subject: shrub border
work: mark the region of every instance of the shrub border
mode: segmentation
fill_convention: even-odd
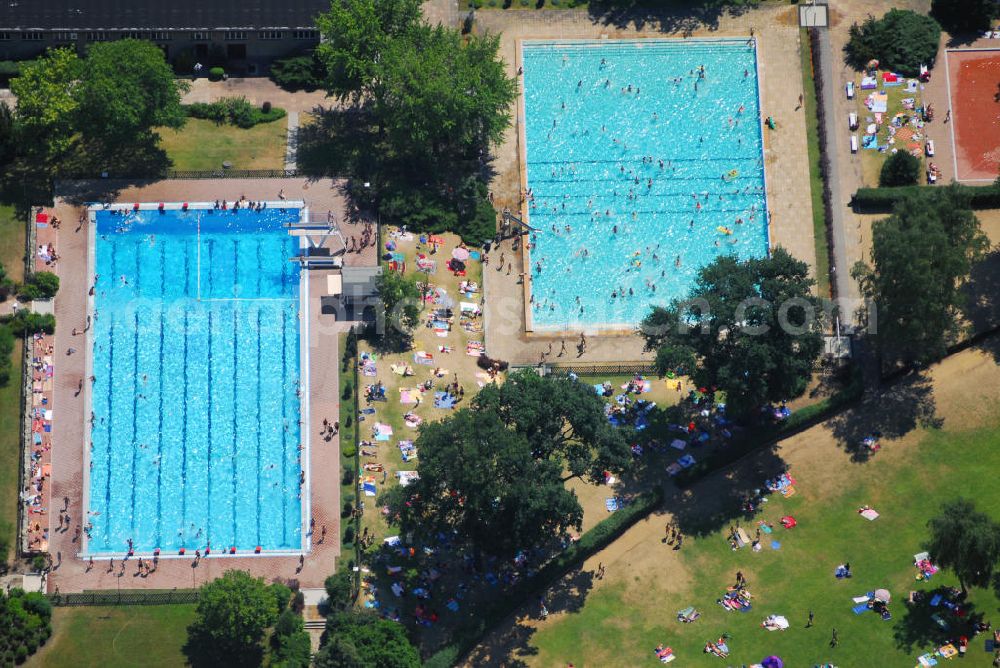
[[[855,213],[891,213],[896,203],[904,198],[935,186],[913,185],[915,186],[883,187],[873,188],[869,187],[859,188],[852,197],[850,204]],[[1000,186],[993,184],[978,186],[956,184],[960,189],[970,197],[970,208],[975,210],[1000,208]]]

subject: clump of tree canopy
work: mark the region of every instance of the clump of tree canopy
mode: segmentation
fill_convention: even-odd
[[[328,615],[322,645],[314,660],[315,668],[352,668],[366,666],[376,666],[384,668],[418,668],[422,665],[419,654],[407,637],[405,628],[399,623],[383,619],[373,612],[365,611],[337,611]]]
[[[326,73],[324,65],[316,55],[314,50],[306,53],[275,60],[270,66],[270,78],[278,85],[286,90],[295,91],[302,90],[311,91],[321,88],[326,80]]]
[[[864,69],[871,59],[879,60],[880,68],[910,76],[917,76],[921,65],[932,67],[936,58],[942,27],[931,17],[908,10],[891,9],[880,20],[870,16],[862,23],[852,25],[849,32],[849,40],[844,49],[847,63],[858,70]]]
[[[309,664],[309,638],[298,612],[288,607],[293,599],[291,590],[282,583],[265,584],[263,578],[255,578],[245,571],[229,570],[221,577],[202,586],[196,611],[196,618],[188,628],[188,640],[184,648],[191,666],[247,665],[261,665],[267,655],[271,665],[306,668]]]
[[[432,541],[440,532],[471,548],[478,561],[484,556],[511,557],[519,551],[538,547],[571,528],[579,529],[583,512],[575,493],[566,487],[566,479],[577,476],[599,481],[604,471],[622,474],[631,464],[627,430],[612,428],[605,417],[603,404],[590,387],[567,377],[540,377],[529,370],[512,373],[502,386],[486,386],[467,408],[460,409],[444,420],[423,426],[416,443],[420,453],[418,467],[419,479],[404,487],[394,487],[383,496],[394,522],[399,524],[402,533]]]
[[[302,136],[301,162],[307,169],[345,172],[371,187],[352,191],[358,200],[378,207],[384,218],[425,231],[455,230],[473,244],[494,236],[495,213],[487,201],[486,177],[490,151],[500,142],[509,125],[516,87],[499,55],[499,37],[492,35],[461,35],[458,30],[422,23],[419,0],[334,0],[329,11],[319,16],[316,23],[324,39],[315,52],[325,71],[327,92],[352,106],[346,113],[348,120],[316,124]]]
[[[722,256],[700,270],[695,285],[686,299],[676,300],[666,307],[654,307],[642,322],[641,329],[648,350],[656,350],[656,366],[660,374],[675,372],[689,375],[697,385],[721,390],[725,395],[728,410],[738,415],[745,415],[768,403],[789,400],[804,393],[822,346],[821,326],[825,314],[813,292],[814,281],[808,277],[808,266],[778,246],[769,257],[742,261],[733,256]]]
[[[414,278],[395,271],[384,271],[376,278],[376,289],[383,308],[377,312],[375,326],[377,331],[375,338],[382,347],[393,350],[407,350],[412,337],[412,332],[419,322],[421,304],[421,288]]]
[[[922,165],[920,159],[906,151],[900,150],[888,156],[881,169],[879,179],[879,186],[884,187],[908,186],[917,184],[920,174]]]
[[[26,593],[23,589],[14,588],[5,594],[0,594],[0,664],[6,665],[21,664],[44,644],[51,635],[51,605],[43,594],[36,592]]]
[[[993,0],[932,0],[931,7],[931,14],[945,29],[954,34],[976,33],[990,28],[992,19],[997,16],[997,3]]]
[[[872,246],[869,263],[860,262],[851,270],[868,302],[868,333],[873,336],[883,363],[888,365],[926,363],[939,359],[962,330],[962,318],[966,303],[963,287],[968,281],[972,265],[985,256],[990,244],[969,204],[969,195],[956,185],[914,192],[898,202],[892,215],[872,225]]]
[[[960,498],[943,504],[940,514],[929,521],[930,538],[924,546],[935,563],[954,571],[964,592],[971,586],[986,587],[991,585],[994,572],[1000,562],[1000,523],[977,509],[972,501]]]
[[[69,48],[54,49],[24,67],[10,85],[16,97],[15,128],[24,156],[37,164],[48,166],[53,173],[73,173],[82,171],[93,175],[106,170],[119,173],[141,174],[156,166],[165,166],[166,158],[157,145],[156,127],[180,128],[185,122],[185,113],[180,102],[184,82],[175,80],[161,50],[149,41],[127,39],[93,44],[84,58]]]

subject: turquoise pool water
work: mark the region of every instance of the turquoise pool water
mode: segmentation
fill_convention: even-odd
[[[235,546],[239,551],[300,549],[302,545],[299,448],[299,268],[288,260],[296,254],[296,244],[281,224],[299,219],[299,209],[243,211],[97,212],[95,318],[93,325],[93,413],[89,508],[93,528],[87,550],[92,553],[125,553],[130,538],[137,553],[211,548],[217,554]]]
[[[535,228],[531,258],[533,323],[536,329],[559,329],[592,326],[632,326],[641,321],[651,305],[687,295],[699,269],[723,253],[745,258],[765,256],[768,252],[767,217],[755,47],[744,40],[601,40],[591,42],[523,42],[524,92],[529,224]]]

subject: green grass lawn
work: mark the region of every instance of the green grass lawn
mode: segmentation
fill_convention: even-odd
[[[906,92],[905,85],[880,88],[887,93],[887,111],[883,116],[883,123],[879,126],[876,134],[879,146],[886,145],[890,137],[890,123],[898,113],[911,117],[917,112],[904,108],[902,100],[913,97],[917,108],[922,106],[921,92],[912,93]],[[884,153],[871,149],[861,149],[863,179],[866,186],[874,187],[878,185],[879,174],[882,166],[889,152]],[[864,103],[871,90],[862,91],[860,87],[861,75],[855,75],[855,82],[859,128],[856,132],[860,142],[868,125],[874,122],[875,114],[868,110]],[[909,142],[902,142],[897,139],[894,143],[889,145],[891,149],[907,150],[919,147],[921,163],[926,162],[922,148],[927,139],[922,130],[915,129],[907,123],[907,127],[919,133],[920,138]],[[921,184],[927,183],[925,173],[918,179]]]
[[[153,667],[185,666],[185,658],[181,650],[186,640],[186,628],[194,619],[195,605],[150,605],[148,606],[55,608],[53,618],[53,635],[44,648],[30,660],[27,665],[47,668],[97,666],[102,668],[144,666]]]
[[[19,433],[20,425],[20,386],[22,345],[18,343],[13,354],[14,362],[11,373],[11,381],[6,387],[0,387],[0,543],[5,543],[12,548],[16,533],[18,479],[20,447]],[[12,206],[0,206],[0,261],[11,279],[18,281],[24,279],[25,223],[16,217]],[[7,556],[0,554],[0,562]]]
[[[821,156],[819,145],[819,120],[817,114],[817,103],[808,33],[806,29],[801,29],[801,46],[800,53],[803,76],[804,100],[804,110],[806,121],[808,158],[809,162],[814,244],[816,257],[816,277],[818,294],[822,297],[828,297],[831,293],[829,277],[829,250],[827,232],[827,224],[823,202],[823,182],[820,167]]]
[[[159,129],[162,147],[173,162],[173,170],[220,170],[224,161],[232,162],[232,169],[282,169],[284,165],[287,128],[286,119],[261,124],[249,129],[244,129],[230,125],[218,125],[208,120],[189,118],[181,130]]]
[[[794,530],[775,529],[782,548],[754,554],[747,549],[732,553],[722,531],[686,542],[681,556],[692,579],[666,593],[657,586],[657,573],[637,573],[631,576],[648,584],[640,599],[626,594],[624,581],[594,590],[576,612],[547,623],[528,643],[539,651],[529,662],[535,665],[653,665],[652,649],[662,642],[674,648],[682,665],[724,666],[755,663],[772,653],[781,656],[787,666],[811,666],[829,661],[839,666],[915,666],[917,656],[933,648],[942,635],[931,631],[927,611],[911,611],[903,604],[910,590],[926,590],[957,583],[951,573],[940,572],[929,582],[916,582],[911,556],[919,551],[927,520],[936,514],[942,502],[960,495],[975,499],[979,508],[1000,519],[1000,487],[989,473],[1000,463],[1000,421],[994,418],[988,429],[929,432],[901,465],[876,459],[845,486],[819,500],[773,496],[760,516],[777,525],[781,515],[793,514],[800,524]],[[741,569],[747,574],[755,605],[749,613],[728,612],[715,603]],[[873,613],[853,614],[851,598],[883,586],[893,594],[892,621],[884,622]],[[997,624],[1000,603],[994,590],[973,590],[970,596],[971,608]],[[731,657],[725,661],[702,652],[705,642],[719,637],[724,631],[730,634]],[[988,666],[994,655],[984,652],[982,635],[972,640],[963,666]],[[785,632],[767,632],[758,625],[769,614],[785,615],[792,627]],[[694,604],[703,616],[693,624],[677,623],[676,610]],[[854,579],[838,580],[832,576],[835,566],[846,561],[852,564]],[[854,511],[869,503],[882,514],[875,522],[865,521]],[[829,644],[833,627],[838,629],[840,645],[832,650]],[[815,628],[804,629],[809,610],[815,612]]]

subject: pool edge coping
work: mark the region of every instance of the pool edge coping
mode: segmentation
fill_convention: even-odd
[[[300,436],[303,454],[300,458],[300,470],[305,472],[305,482],[300,487],[300,545],[298,550],[292,549],[250,551],[240,550],[230,553],[228,548],[202,555],[202,558],[291,557],[309,555],[312,551],[311,533],[308,529],[311,506],[310,436],[309,431],[310,398],[307,393],[309,385],[308,322],[308,271],[300,271],[299,290],[299,347]],[[199,202],[167,202],[147,203],[139,202],[89,203],[85,205],[88,224],[87,257],[86,268],[88,285],[93,278],[96,264],[97,211],[135,211],[215,210],[215,202]],[[85,526],[90,521],[89,508],[92,431],[89,415],[93,408],[92,383],[88,380],[93,374],[93,327],[87,328],[84,388],[84,442],[81,498],[82,510],[87,521],[80,523]],[[161,559],[180,558],[190,559],[192,555],[157,548],[147,551],[133,550],[131,554],[127,552],[90,552],[87,548],[91,538],[82,530],[79,541],[80,548],[75,554],[76,558],[97,561],[145,557]],[[261,200],[270,208],[299,209],[300,221],[309,214],[305,200]],[[93,318],[96,295],[91,295],[88,287],[86,311],[88,317]],[[306,351],[304,357],[302,351],[304,345]]]

